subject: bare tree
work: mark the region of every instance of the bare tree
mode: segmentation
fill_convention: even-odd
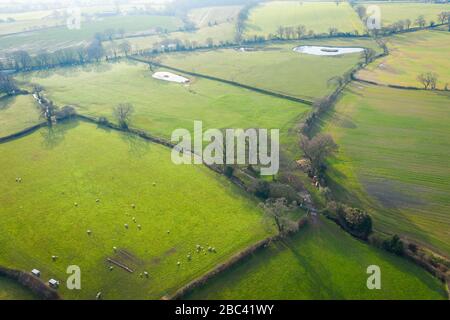
[[[269,199],[264,203],[259,204],[263,209],[267,217],[274,220],[277,227],[278,231],[281,235],[285,234],[291,230],[292,230],[294,226],[294,222],[289,218],[289,214],[296,209],[296,203],[289,204],[285,198],[280,198],[273,200],[274,199]]]
[[[417,79],[424,87],[425,90],[429,89],[433,90],[436,89],[437,81],[438,77],[436,73],[430,72],[426,72],[428,73],[423,73],[418,76]]]
[[[447,12],[442,12],[438,14],[438,19],[441,24],[443,24],[447,21],[449,13]]]
[[[18,90],[18,88],[14,80],[9,76],[5,74],[1,73],[0,74],[0,94],[4,94],[9,95],[13,94],[14,92]]]
[[[422,28],[426,25],[426,21],[423,15],[421,15],[415,20],[415,24],[421,28]]]
[[[366,8],[364,6],[360,5],[359,4],[356,8],[356,11],[359,17],[363,20],[366,15]]]
[[[280,39],[283,39],[284,35],[284,31],[285,31],[284,27],[280,26],[277,29],[277,34]]]
[[[96,60],[97,62],[102,58],[104,53],[104,49],[102,45],[101,41],[95,40],[87,47],[87,55],[90,60]]]
[[[327,85],[330,86],[336,86],[338,88],[342,87],[344,83],[344,78],[340,76],[336,76],[331,78],[327,81]]]
[[[366,48],[362,53],[363,59],[364,57],[365,64],[369,64],[374,58],[376,56],[376,52],[372,49],[370,48]]]
[[[410,29],[412,23],[410,19],[406,19],[404,22],[406,29]]]
[[[296,30],[297,38],[299,39],[303,37],[306,33],[306,27],[304,25],[300,25],[298,26],[297,26]]]
[[[119,44],[119,48],[127,57],[131,50],[131,45],[129,41],[125,41]]]
[[[131,120],[131,117],[134,112],[134,108],[132,104],[128,103],[120,103],[114,108],[113,113],[114,117],[116,118],[118,123],[121,128],[126,129],[129,127],[129,124]]]
[[[311,163],[312,168],[315,175],[319,174],[323,171],[324,167],[325,159],[336,152],[338,148],[331,135],[327,134],[319,134],[311,139],[303,135],[300,140],[300,148],[303,150],[305,158],[307,158]]]

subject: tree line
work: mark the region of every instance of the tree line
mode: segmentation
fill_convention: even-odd
[[[449,32],[450,30],[450,12],[441,12],[436,16],[436,22],[433,20],[427,21],[423,15],[419,15],[416,19],[412,20],[410,19],[406,19],[400,20],[390,25],[386,26],[381,26],[381,29],[376,29],[372,31],[377,35],[387,35],[413,29],[423,29],[427,27],[433,27],[437,25],[437,22],[442,25],[447,24],[449,25]],[[354,7],[358,15],[363,22],[366,23],[369,17],[366,14],[366,8],[361,5]]]

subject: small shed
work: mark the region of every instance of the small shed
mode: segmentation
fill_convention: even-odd
[[[40,277],[41,274],[39,270],[35,269],[34,268],[31,272],[31,274],[37,277]]]
[[[59,287],[60,282],[54,279],[50,279],[48,282],[50,287],[55,288],[55,289]]]

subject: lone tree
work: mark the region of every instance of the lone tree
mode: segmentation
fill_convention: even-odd
[[[366,48],[362,53],[363,59],[364,57],[365,64],[369,64],[374,58],[376,56],[376,52],[374,50],[370,48]]]
[[[117,120],[120,127],[124,129],[128,129],[132,114],[133,114],[134,110],[132,104],[128,103],[120,103],[115,107],[113,112],[114,116]]]
[[[285,198],[280,198],[276,199],[269,199],[264,203],[259,204],[263,209],[267,217],[274,220],[278,230],[281,235],[285,234],[292,230],[295,226],[294,222],[289,218],[289,214],[296,209],[297,206],[295,202],[290,205]]]
[[[426,72],[428,73],[423,73],[418,76],[417,79],[424,87],[424,89],[428,90],[426,89],[434,90],[436,89],[437,81],[438,77],[436,73],[430,72]]]
[[[130,43],[129,41],[125,41],[119,44],[119,48],[127,57],[129,53],[130,53],[132,48]]]
[[[310,139],[306,136],[302,136],[300,140],[300,148],[303,150],[305,158],[307,158],[311,163],[312,170],[314,175],[318,175],[322,173],[325,167],[325,159],[336,152],[338,148],[331,135],[327,134],[317,134],[314,138]]]

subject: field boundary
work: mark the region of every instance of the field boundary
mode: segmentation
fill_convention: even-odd
[[[53,289],[49,287],[40,279],[28,273],[18,270],[11,269],[0,266],[0,276],[3,276],[16,282],[42,299],[47,300],[60,300],[62,299],[58,292]]]
[[[203,78],[214,81],[220,82],[237,87],[243,88],[249,90],[259,93],[296,102],[302,103],[308,105],[312,105],[313,101],[279,93],[268,90],[255,87],[247,85],[233,81],[194,72],[186,71],[181,69],[158,63],[152,62],[147,60],[129,56],[128,59],[139,62],[159,67],[182,73],[193,76]]]
[[[404,90],[422,91],[433,92],[450,92],[450,90],[441,89],[435,88],[437,89],[427,89],[418,87],[410,86],[404,86],[392,84],[388,84],[380,83],[375,81],[363,79],[356,76],[356,74],[352,74],[352,80],[356,82],[364,83],[369,84],[376,86]]]
[[[180,300],[189,293],[198,288],[204,285],[209,281],[252,255],[265,248],[273,242],[282,240],[284,235],[278,234],[259,241],[256,243],[238,252],[226,261],[218,265],[205,274],[193,280],[179,289],[172,295],[162,297],[162,300]],[[291,235],[300,231],[309,222],[307,217],[301,217],[296,224],[297,229],[293,232],[291,232]]]
[[[27,135],[31,134],[37,130],[43,127],[47,126],[47,122],[45,121],[46,122],[42,122],[30,127],[24,129],[18,132],[2,137],[0,137],[0,144],[2,144],[22,137]]]

